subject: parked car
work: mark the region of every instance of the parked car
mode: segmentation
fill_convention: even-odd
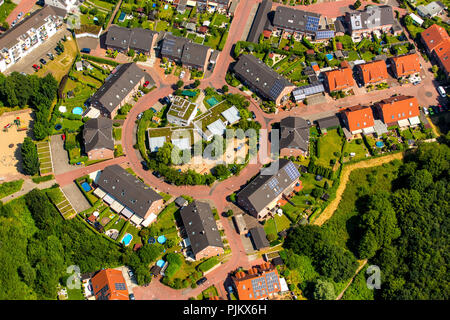
[[[180,75],[179,76],[180,79],[183,79],[185,75],[185,71],[181,71]]]
[[[199,286],[206,282],[207,280],[207,278],[205,277],[203,277],[197,281],[196,284]]]
[[[149,85],[149,81],[146,81],[143,86],[143,87],[147,87]]]
[[[90,48],[83,48],[79,51],[82,53],[84,53],[88,54],[92,51],[91,50]]]
[[[311,121],[310,120],[306,120],[308,126],[311,126]]]
[[[438,90],[438,91],[441,96],[441,97],[445,98],[446,97],[446,93],[445,89],[441,86],[439,86],[437,90]]]
[[[428,115],[429,114],[428,109],[429,108],[423,107],[423,111],[425,115]]]
[[[128,270],[128,274],[131,279],[134,275],[134,273],[130,270]]]
[[[48,52],[47,55],[48,56],[50,60],[54,60],[54,55],[50,52]]]
[[[162,177],[160,173],[157,171],[153,171],[152,173],[155,177],[160,178]]]
[[[41,68],[36,64],[35,63],[32,67],[37,71]]]
[[[45,59],[41,58],[39,61],[43,64],[45,65],[47,63]]]
[[[135,300],[135,298],[134,294],[130,293],[132,294],[129,294],[129,299],[131,300]]]
[[[252,111],[251,112],[252,118],[255,119],[256,118],[256,114]]]
[[[150,169],[148,167],[146,161],[141,161],[141,162],[143,169],[147,171],[148,170]]]
[[[210,70],[208,71],[212,70],[213,66],[212,62],[211,64],[210,62],[207,67],[207,70]]]
[[[143,114],[143,112],[142,112],[138,114],[137,117],[138,120],[142,118]]]
[[[232,286],[228,286],[227,289],[228,293],[231,293],[229,294],[233,293],[233,287]]]

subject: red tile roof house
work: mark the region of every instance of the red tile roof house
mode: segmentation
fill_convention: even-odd
[[[416,97],[410,96],[405,96],[396,96],[381,100],[374,105],[379,115],[381,120],[388,126],[398,125],[401,127],[412,125],[416,125],[420,122],[419,117],[420,113],[418,103]]]
[[[413,54],[409,54],[395,57],[391,58],[391,67],[394,74],[397,78],[403,77],[415,74],[420,72],[420,67],[419,56],[415,53]]]
[[[360,133],[369,134],[374,132],[374,119],[372,109],[369,107],[358,105],[346,108],[339,110],[341,111],[342,119],[345,125],[352,134],[358,134]]]
[[[281,285],[277,269],[269,262],[264,262],[263,264],[249,268],[248,272],[240,271],[236,272],[231,278],[238,295],[239,300],[266,300],[275,296],[281,291]]]
[[[450,61],[449,63],[450,55],[450,37],[444,28],[435,24],[430,27],[421,33],[421,37],[422,41],[426,48],[427,52],[433,59],[437,61],[439,65],[445,73],[448,79],[450,79]]]
[[[335,70],[325,72],[325,76],[326,80],[325,84],[329,92],[344,90],[353,87],[355,84],[352,74],[352,70],[349,68],[344,68]]]
[[[363,64],[358,65],[357,68],[360,77],[364,84],[364,85],[373,84],[377,84],[387,80],[389,78],[385,61],[381,60],[377,60],[379,61],[375,61]]]
[[[129,296],[128,291],[125,280],[121,271],[112,269],[105,269],[98,272],[91,280],[94,293],[97,300],[129,300]]]

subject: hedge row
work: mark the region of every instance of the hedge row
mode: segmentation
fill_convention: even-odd
[[[84,54],[83,53],[82,58],[88,60],[104,64],[107,64],[115,67],[116,66],[121,64],[115,61],[98,57]]]
[[[219,263],[219,261],[217,257],[212,257],[210,258],[198,265],[198,270],[204,273],[205,272],[209,270],[215,266]]]

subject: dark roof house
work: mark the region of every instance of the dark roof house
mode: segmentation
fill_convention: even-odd
[[[278,104],[280,103],[282,98],[291,93],[294,88],[294,85],[263,62],[252,55],[244,54],[240,56],[238,61],[234,67],[235,74],[256,91],[264,97],[274,101]]]
[[[112,165],[103,169],[103,170],[97,180],[96,183],[102,190],[113,197],[117,201],[137,215],[143,218],[146,218],[153,203],[162,200],[162,197],[136,177],[118,165]]]
[[[148,29],[136,28],[131,29],[114,25],[112,25],[108,30],[106,37],[105,43],[108,48],[116,49],[122,51],[126,51],[129,49],[133,49],[140,52],[150,52],[152,48],[157,35],[157,32]]]
[[[223,253],[223,245],[219,231],[210,206],[207,202],[194,201],[186,206],[181,208],[180,213],[186,232],[191,244],[192,251],[196,258],[196,259],[209,256],[216,255],[216,252]]]
[[[105,148],[107,149],[114,150],[114,140],[112,134],[112,128],[113,124],[112,120],[104,117],[98,117],[100,118],[90,119],[84,124],[83,135],[84,144],[86,153],[92,150]]]
[[[144,79],[150,82],[149,88],[155,85],[154,80],[134,63],[127,63],[118,66],[112,74],[107,78],[105,82],[93,95],[90,99],[91,106],[92,106],[101,111],[102,115],[113,118],[112,116],[119,106],[120,107],[126,98]]]
[[[282,6],[278,6],[275,11],[273,22],[273,26],[289,31],[295,31],[304,33],[312,35],[315,35],[317,30],[319,29],[320,14],[291,8]]]
[[[257,43],[259,42],[259,38],[261,34],[263,31],[268,19],[268,15],[271,10],[272,6],[272,1],[270,0],[263,0],[259,5],[258,9],[249,33],[247,39],[247,41]]]
[[[258,218],[263,218],[268,212],[277,200],[281,198],[282,195],[288,191],[293,190],[293,186],[298,179],[300,174],[295,166],[291,161],[284,159],[279,159],[279,160],[272,162],[268,168],[263,168],[258,176],[257,176],[251,181],[237,194],[238,204],[245,209],[252,215]]]
[[[255,247],[258,250],[265,249],[263,248],[267,248],[271,245],[267,239],[266,234],[263,227],[259,226],[252,228],[249,231]]]
[[[309,126],[306,120],[300,117],[286,117],[280,121],[281,132],[280,139],[280,150],[285,149],[298,149],[304,152],[304,153],[308,153],[309,149]]]

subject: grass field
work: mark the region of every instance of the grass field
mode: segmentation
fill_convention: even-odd
[[[328,130],[327,134],[320,136],[317,142],[317,148],[319,149],[319,153],[317,163],[325,167],[331,167],[330,162],[331,158],[336,160],[339,158],[333,154],[335,152],[341,152],[343,142],[343,138],[338,134],[337,129]]]
[[[17,5],[16,4],[12,2],[8,3],[5,2],[4,4],[0,6],[0,23],[3,23],[9,15],[14,9]]]
[[[280,232],[289,228],[291,222],[290,221],[284,214],[280,217],[277,213],[274,217],[266,221],[264,225],[264,229],[267,235],[272,234],[276,236],[277,236],[278,232]]]

